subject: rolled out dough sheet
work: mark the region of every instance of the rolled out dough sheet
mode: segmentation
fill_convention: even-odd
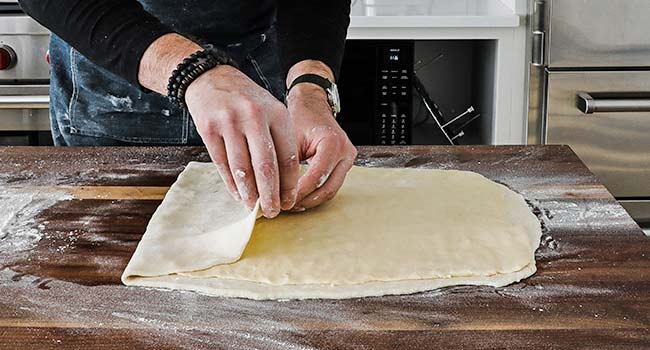
[[[353,167],[336,197],[320,207],[301,213],[284,213],[274,219],[258,218],[258,206],[251,212],[230,197],[214,166],[209,163],[191,162],[180,175],[153,216],[142,239],[122,276],[123,284],[191,290],[212,295],[258,299],[280,299],[345,298],[413,293],[453,285],[480,285],[503,286],[530,276],[536,271],[534,254],[541,237],[540,223],[520,195],[475,173],[463,171],[371,168]]]

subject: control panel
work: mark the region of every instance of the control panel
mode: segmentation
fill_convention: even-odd
[[[374,133],[376,138],[375,143],[381,145],[407,145],[411,143],[412,90],[413,85],[414,53],[414,46],[412,41],[401,42],[377,46],[377,60],[376,79],[375,118]]]

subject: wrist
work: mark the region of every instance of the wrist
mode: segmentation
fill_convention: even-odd
[[[310,96],[320,96],[320,100],[325,100],[332,114],[335,118],[341,109],[340,98],[338,93],[338,89],[335,83],[328,79],[320,75],[312,73],[297,76],[290,85],[288,89],[287,104],[290,105],[290,101],[297,97],[305,95]],[[301,85],[305,85],[294,94],[292,94],[293,90]],[[318,94],[314,88],[314,87],[319,88],[320,92]]]
[[[214,85],[217,82],[221,82],[230,80],[232,76],[239,71],[234,67],[229,65],[218,65],[196,78],[187,88],[185,97],[188,105],[204,92],[218,90],[218,87]]]
[[[291,110],[297,107],[305,107],[317,110],[326,110],[331,111],[331,107],[329,104],[327,95],[323,88],[317,85],[310,83],[302,83],[294,86],[289,92],[286,98],[287,107]]]
[[[287,102],[291,103],[292,100],[299,99],[316,99],[321,100],[326,102],[328,101],[326,92],[323,89],[323,88],[315,84],[306,82],[295,85],[289,92],[287,96]]]
[[[183,60],[172,73],[168,80],[167,96],[172,103],[181,108],[187,108],[185,96],[190,85],[199,78],[218,66],[227,65],[237,67],[236,62],[226,54],[210,45],[206,45],[204,49],[195,52]]]
[[[287,89],[295,79],[299,76],[305,74],[316,74],[321,76],[333,82],[335,81],[334,75],[331,69],[324,63],[320,61],[314,60],[303,60],[293,65],[289,71],[287,75],[286,84]]]
[[[308,83],[302,83],[293,87],[289,93],[286,100],[287,107],[293,120],[298,125],[302,125],[304,121],[314,121],[314,116],[318,115],[327,120],[335,120],[326,93],[320,86]],[[309,111],[312,113],[304,113],[304,111]],[[298,111],[300,112],[294,113],[292,113]]]

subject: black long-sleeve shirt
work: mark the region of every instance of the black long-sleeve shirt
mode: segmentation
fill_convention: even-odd
[[[346,34],[349,23],[350,0],[155,0],[149,1],[120,0],[19,0],[24,11],[64,40],[94,63],[137,85],[140,59],[150,44],[162,35],[173,32],[193,38],[216,37],[225,41],[264,30],[276,20],[282,64],[286,72],[294,64],[302,60],[311,59],[323,61],[338,75],[340,68]],[[206,5],[213,7],[206,11]]]

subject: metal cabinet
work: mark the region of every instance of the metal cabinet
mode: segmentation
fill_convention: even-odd
[[[650,35],[650,1],[642,0],[532,0],[530,28],[531,59],[529,81],[528,121],[529,143],[568,144],[612,193],[639,222],[650,222]]]
[[[548,79],[549,94],[548,99],[547,143],[557,143],[570,144],[574,150],[588,166],[609,189],[619,197],[625,198],[650,196],[650,92],[650,72],[635,72],[550,72]]]
[[[650,2],[646,0],[547,0],[543,12],[538,14],[543,22],[545,29],[545,42],[548,48],[545,52],[547,65],[553,67],[633,67],[650,66],[650,39],[648,35],[650,31]]]

